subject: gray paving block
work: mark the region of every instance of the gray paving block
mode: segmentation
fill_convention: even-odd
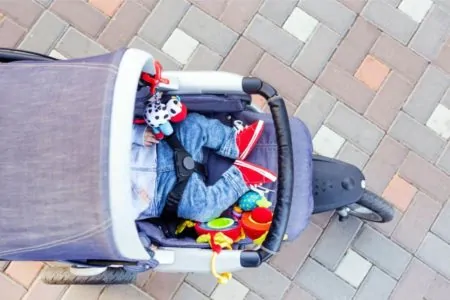
[[[333,300],[337,299],[342,300],[351,300],[355,292],[355,289],[337,276],[312,259],[308,259],[299,271],[295,279],[296,283],[314,296],[322,300]]]
[[[181,65],[169,56],[145,41],[139,37],[135,36],[132,40],[129,45],[129,47],[134,48],[140,49],[148,52],[152,54],[154,58],[158,60],[162,65],[165,71],[166,70],[179,70],[182,68]]]
[[[297,4],[299,0],[285,0],[281,1],[277,0],[265,0],[259,9],[259,14],[265,17],[277,25],[281,27],[290,15]]]
[[[36,1],[45,7],[49,7],[50,5],[54,0],[36,0]]]
[[[384,223],[374,223],[370,224],[370,226],[376,229],[380,232],[389,237],[390,237],[400,221],[403,216],[402,212],[401,212],[396,208],[394,206],[394,218],[390,222]]]
[[[206,295],[210,296],[214,290],[217,285],[217,279],[213,276],[210,275],[212,274],[205,274],[191,273],[186,277],[185,281],[187,282],[200,291]]]
[[[337,216],[334,216],[331,222],[325,230],[313,249],[310,256],[312,257],[330,270],[335,270],[354,238],[361,227],[362,223],[359,219],[351,217],[345,222],[339,222]]]
[[[366,258],[378,267],[396,279],[399,279],[406,268],[411,259],[411,254],[410,254],[399,246],[375,230],[366,225],[365,225],[356,238],[353,245],[353,249]]]
[[[430,65],[425,71],[402,109],[422,124],[425,124],[440,101],[450,84],[450,76],[435,66]]]
[[[429,13],[425,18],[408,46],[426,58],[430,61],[436,59],[449,34],[450,26],[450,14],[437,6],[433,6]]]
[[[192,55],[189,61],[185,67],[186,70],[216,70],[221,63],[223,59],[220,55],[215,52],[200,44]]]
[[[355,296],[354,300],[388,300],[389,296],[395,287],[397,282],[391,277],[382,271],[378,267],[373,266],[365,278],[358,291]]]
[[[299,40],[284,30],[260,15],[257,14],[251,22],[244,33],[243,35],[269,53],[275,56],[288,65],[290,65],[304,44]]]
[[[438,160],[436,165],[442,170],[448,174],[450,174],[450,146],[447,146],[440,158]]]
[[[250,289],[254,291],[264,299],[267,300],[278,300],[282,299],[283,295],[290,285],[290,281],[272,267],[265,263],[264,262],[257,270],[253,269],[246,269],[233,273],[236,279],[245,285]]]
[[[356,17],[356,14],[341,3],[335,0],[323,0],[319,1],[315,0],[301,0],[298,5],[301,8],[306,12],[324,24],[338,33],[343,36],[348,30],[351,26],[353,22]]]
[[[368,4],[365,7],[362,12],[362,15],[368,20],[406,46],[413,35],[418,25],[415,21],[412,20],[409,16],[382,0],[369,0]]]
[[[357,113],[341,103],[338,103],[330,115],[326,122],[331,128],[344,137],[348,139],[367,154],[371,154],[374,152],[385,133],[375,125],[367,120]]]
[[[173,300],[207,300],[208,298],[203,295],[198,291],[188,284],[187,283],[183,283],[176,293],[172,299]]]
[[[303,48],[291,66],[304,75],[304,76],[312,81],[315,81],[325,67],[330,58],[337,46],[341,38],[338,34],[322,24],[320,24],[316,29],[312,36]]]
[[[179,27],[189,35],[205,45],[222,56],[226,56],[229,52],[238,38],[238,34],[214,18],[192,5],[180,23]]]
[[[395,139],[406,145],[406,146],[415,151],[421,156],[431,162],[435,162],[444,148],[445,146],[445,141],[435,134],[432,130],[416,121],[404,112],[400,112],[390,129],[389,134]]]
[[[363,169],[369,159],[369,156],[361,150],[349,142],[348,143],[347,141],[341,149],[337,156],[337,158],[343,161],[354,165],[361,169]]]
[[[450,295],[450,281],[449,281],[442,276],[438,274],[437,275],[435,279],[429,288],[425,296],[425,299],[430,300],[446,300],[448,299],[448,295]]]
[[[449,88],[445,94],[444,94],[443,98],[442,98],[440,103],[450,109],[450,90]]]
[[[66,32],[56,47],[56,50],[66,57],[71,58],[78,58],[99,55],[107,53],[106,49],[96,42],[90,39],[86,36],[75,29],[71,27]]]
[[[19,46],[20,49],[46,54],[50,52],[57,40],[61,37],[68,26],[68,24],[52,13],[48,11],[45,11],[35,24],[22,42]]]
[[[445,205],[432,227],[431,231],[445,241],[450,244],[450,201],[447,201],[446,205]]]
[[[314,84],[310,89],[305,97],[302,101],[298,109],[295,114],[295,116],[301,119],[307,126],[312,136],[316,134],[323,122],[331,111],[336,102],[336,98],[332,96],[316,85]]]
[[[73,285],[69,287],[64,295],[61,300],[81,300],[79,299],[88,300],[98,300],[100,295],[105,287],[106,286],[100,285]]]
[[[100,295],[99,300],[119,300],[123,299],[144,300],[153,300],[153,298],[145,294],[141,291],[135,287],[131,285],[108,285]],[[41,298],[41,295],[37,295],[36,299]],[[51,297],[46,296],[47,300]],[[53,298],[59,298],[52,295]],[[29,297],[29,299],[31,298],[33,297]]]
[[[9,261],[0,261],[0,272],[4,270],[5,270],[9,263]]]
[[[283,299],[284,300],[317,300],[317,298],[316,298],[310,294],[310,293],[299,287],[295,284],[291,284],[291,286],[289,290],[285,295]]]
[[[161,48],[170,35],[177,26],[180,21],[186,13],[190,6],[188,2],[184,0],[161,0],[153,10],[144,23],[138,33],[138,35],[146,41],[160,48]]]
[[[259,296],[253,292],[251,290],[247,295],[245,299],[246,300],[265,300],[263,299]]]

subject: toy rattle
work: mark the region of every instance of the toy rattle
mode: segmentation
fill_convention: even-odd
[[[255,244],[261,245],[264,240],[271,225],[273,217],[273,213],[268,208],[260,207],[256,207],[253,211],[249,212],[244,212],[242,216],[241,221],[242,228],[246,236],[253,240]]]

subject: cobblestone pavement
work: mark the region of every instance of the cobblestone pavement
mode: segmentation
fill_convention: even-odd
[[[315,150],[319,153],[348,161],[364,169],[370,189],[382,195],[396,206],[396,216],[394,222],[379,226],[352,219],[340,224],[330,213],[314,216],[310,225],[298,240],[285,246],[280,254],[259,269],[236,273],[230,284],[217,287],[212,277],[187,274],[143,274],[135,285],[102,287],[68,286],[47,286],[36,280],[45,264],[24,262],[0,263],[0,300],[102,299],[184,299],[287,299],[356,299],[360,300],[407,299],[445,300],[450,298],[450,150],[448,140],[450,136],[450,0],[442,0],[147,0],[0,0],[0,46],[27,49],[67,58],[101,54],[126,45],[147,50],[162,62],[166,69],[217,69],[258,76],[274,85],[288,100],[289,112],[305,121],[313,134]]]

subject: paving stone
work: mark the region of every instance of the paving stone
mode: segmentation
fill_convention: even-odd
[[[284,24],[282,28],[297,38],[301,41],[305,43],[309,40],[315,29],[319,23],[316,19],[297,7],[296,6]]]
[[[450,201],[447,201],[446,205],[444,207],[432,227],[431,231],[439,237],[445,241],[450,244],[450,229],[449,231],[450,225]]]
[[[402,112],[400,112],[389,131],[390,135],[413,150],[426,159],[431,162],[435,162],[445,147],[445,142],[433,131],[415,120],[408,115]]]
[[[31,0],[21,0],[19,5],[17,1],[0,1],[0,10],[3,14],[8,16],[18,24],[26,28],[30,28],[39,17],[43,11],[42,7],[35,2]]]
[[[246,296],[249,291],[249,289],[233,278],[225,285],[222,284],[217,286],[211,297],[212,300],[225,300],[232,299],[241,300],[245,299]]]
[[[183,283],[172,299],[173,300],[207,300],[208,298],[203,295],[198,291],[188,284],[187,283]],[[159,298],[155,298],[157,299],[159,300]]]
[[[51,56],[52,57],[60,60],[67,59],[67,58],[62,55],[62,54],[57,51],[53,49],[49,54],[49,56]]]
[[[346,36],[335,52],[331,60],[334,63],[342,68],[349,73],[353,75],[360,65],[375,42],[380,35],[380,30],[373,25],[362,18],[358,17]]]
[[[250,289],[257,292],[263,299],[268,300],[280,300],[290,284],[289,280],[269,265],[264,263],[257,270],[253,269],[246,269],[234,273],[236,279],[245,285]]]
[[[35,0],[43,6],[47,8],[51,5],[50,4],[55,0]]]
[[[437,271],[448,279],[450,279],[450,260],[447,258],[450,257],[450,245],[446,243],[432,233],[428,233],[416,254],[418,258],[432,268]]]
[[[137,0],[140,4],[144,5],[148,10],[153,10],[156,5],[159,1],[160,0]]]
[[[423,20],[426,14],[427,14],[433,3],[431,0],[403,0],[398,7],[399,10],[403,12],[409,16],[415,21],[419,23]]]
[[[269,53],[280,59],[289,66],[295,58],[299,51],[303,47],[303,42],[302,42],[284,30],[263,17],[257,14],[251,22],[244,33],[244,36],[256,44]]]
[[[98,300],[120,300],[124,299],[131,300],[149,300],[153,299],[153,298],[131,285],[108,285],[105,289],[100,296]]]
[[[8,18],[4,18],[2,21],[0,18],[0,46],[3,47],[10,48],[14,48],[17,44],[22,38],[25,33],[25,29],[24,29],[20,26]]]
[[[190,36],[180,29],[176,28],[163,46],[161,50],[182,64],[186,64],[190,59],[191,56],[194,52],[199,44],[199,42]]]
[[[113,50],[123,47],[129,43],[131,39],[137,32],[142,23],[149,13],[144,7],[137,2],[133,1],[126,1],[100,36],[98,41],[108,49]]]
[[[415,258],[413,258],[407,269],[399,281],[397,286],[394,290],[391,296],[392,300],[408,299],[415,300],[422,300],[431,284],[436,276],[436,272],[420,261]]]
[[[430,286],[425,296],[425,299],[430,300],[444,300],[448,299],[448,295],[450,294],[450,281],[447,280],[442,276],[438,274],[433,282]]]
[[[328,27],[332,29],[338,33],[343,36],[348,30],[351,26],[356,16],[356,14],[345,6],[339,2],[335,0],[324,0],[320,1],[310,0],[301,0],[298,5],[306,12],[320,21]]]
[[[26,300],[43,300],[41,299],[50,300],[58,300],[61,298],[68,286],[64,285],[48,285],[44,283],[38,278],[29,289],[28,293],[21,299]]]
[[[207,274],[191,273],[186,277],[185,281],[203,293],[208,296],[210,296],[214,290],[217,284],[217,279],[213,276],[211,274]]]
[[[19,47],[21,49],[47,54],[52,48],[56,42],[61,37],[68,26],[68,24],[52,13],[48,11],[45,11],[22,42]]]
[[[291,66],[312,81],[315,81],[325,67],[327,63],[337,46],[340,40],[340,36],[336,33],[323,25],[319,25],[308,42],[305,45]]]
[[[212,50],[223,56],[227,55],[231,49],[238,37],[236,33],[217,20],[208,15],[196,7],[192,6],[190,8],[180,23],[179,27],[189,35]],[[208,31],[204,29],[208,27]]]
[[[178,24],[185,15],[190,6],[188,2],[184,0],[160,0],[142,26],[138,33],[138,36],[155,46],[160,48],[169,37]],[[159,28],[156,31],[155,28]]]
[[[43,267],[43,263],[39,262],[14,261],[13,261],[9,265],[5,272],[9,276],[22,285],[28,288],[34,280]]]
[[[319,78],[316,83],[321,87],[328,91],[342,101],[360,113],[364,113],[371,101],[374,95],[374,92],[361,82],[348,73],[339,68],[338,66],[332,63],[329,63]]]
[[[219,18],[226,8],[227,4],[230,0],[218,0],[214,1],[196,0],[190,0],[188,1],[194,4],[201,9],[210,15],[217,19],[219,19]]]
[[[310,256],[326,267],[331,270],[335,270],[344,255],[349,247],[352,241],[361,227],[362,223],[359,219],[351,217],[345,222],[339,222],[337,216],[334,216],[331,222],[325,230],[313,249]]]
[[[444,95],[440,102],[440,104],[444,105],[445,107],[450,108],[450,89],[448,89],[446,93]]]
[[[186,70],[216,70],[219,66],[223,59],[220,55],[212,51],[203,45],[199,45],[192,55],[189,61],[185,67]]]
[[[394,206],[394,218],[390,222],[384,223],[370,223],[370,226],[374,228],[378,231],[387,236],[388,237],[390,237],[392,233],[393,232],[403,216],[402,212],[401,212],[396,208]]]
[[[413,35],[417,27],[417,23],[408,16],[394,7],[381,0],[369,0],[362,12],[362,16],[363,16],[386,33],[393,37],[406,46]]]
[[[314,137],[312,143],[313,141],[313,148],[314,152],[323,156],[334,158],[338,153],[341,148],[345,143],[345,139],[327,126],[322,126]]]
[[[99,55],[107,53],[107,50],[97,43],[93,41],[75,29],[70,27],[61,39],[56,48],[58,52],[62,54],[67,57],[74,58],[78,58]]]
[[[312,84],[311,82],[272,56],[266,53],[262,57],[260,61],[252,72],[252,75],[256,76],[269,83],[275,87],[279,93],[281,95],[295,104],[299,104],[308,91]]]
[[[310,223],[306,229],[302,233],[300,237],[291,242],[287,242],[282,245],[281,252],[270,260],[270,265],[271,265],[282,273],[289,278],[293,279],[295,275],[308,256],[313,247],[316,243],[320,236],[322,232],[322,228],[312,223]]]
[[[442,138],[446,140],[450,137],[450,110],[442,104],[438,104],[435,109],[426,123],[426,126],[430,128],[437,134]]]
[[[402,109],[424,125],[428,119],[443,96],[450,84],[450,77],[442,71],[434,66],[429,66],[421,77],[409,98]]]
[[[263,299],[259,296],[253,292],[251,290],[247,295],[245,299],[246,300],[265,300]]]
[[[434,199],[442,203],[444,203],[450,196],[450,178],[437,168],[413,152],[410,151],[399,171],[400,175],[405,179],[424,191]]]
[[[321,213],[312,215],[311,218],[311,222],[317,225],[323,229],[324,228],[329,224],[331,218],[334,214],[334,211],[328,211]]]
[[[448,145],[439,159],[438,158],[437,165],[441,170],[442,170],[448,174],[450,174],[450,148]]]
[[[260,14],[277,25],[281,27],[287,19],[297,4],[299,0],[286,0],[282,1],[276,0],[265,0],[262,4],[259,9],[259,14]]]
[[[369,159],[369,156],[361,150],[349,142],[346,142],[342,148],[337,156],[338,159],[356,166],[357,167],[362,170],[366,164]]]
[[[75,27],[82,32],[86,34],[91,37],[97,37],[99,33],[103,30],[107,22],[108,22],[108,18],[102,14],[102,13],[86,2],[81,0],[74,0],[70,1],[60,0],[55,0],[52,6],[51,5],[51,10],[61,17],[64,20]]]
[[[355,289],[350,285],[312,259],[308,259],[300,270],[295,279],[296,283],[314,296],[322,300],[343,299],[352,299],[355,292]]]
[[[25,288],[21,286],[5,275],[1,273],[0,274],[0,289],[2,292],[2,297],[6,297],[3,299],[13,300],[17,300],[21,299],[23,295],[27,292]]]
[[[245,38],[246,37],[241,36],[221,65],[220,70],[224,71],[233,72],[245,76],[249,75],[260,59],[264,52],[263,50]]]
[[[220,18],[223,23],[236,32],[242,33],[251,20],[258,10],[263,0],[249,0],[245,1],[237,0],[230,0],[227,5]]]
[[[390,182],[385,190],[382,195],[383,198],[398,208],[401,212],[405,212],[415,195],[418,190],[399,176],[395,175]]]
[[[409,150],[389,136],[385,136],[365,167],[364,172],[368,186],[377,194],[382,194],[386,186],[387,186],[391,179],[406,157]]]
[[[414,87],[402,76],[398,72],[394,71],[389,74],[385,82],[369,106],[365,114],[366,117],[384,130],[388,130],[402,106]]]
[[[373,265],[358,254],[350,249],[343,258],[340,263],[336,269],[335,274],[336,274],[347,282],[351,284],[353,287],[358,288]]]
[[[361,285],[356,294],[354,300],[388,300],[389,297],[397,282],[391,277],[382,271],[378,267],[373,266]]]
[[[291,284],[291,286],[283,298],[283,300],[299,300],[297,299],[306,300],[315,300],[317,299],[308,292],[299,287],[295,284]]]
[[[415,83],[421,76],[427,65],[426,60],[408,48],[396,41],[386,34],[382,34],[373,47],[370,52],[376,57],[380,59],[392,68],[397,70],[412,83]]]
[[[401,220],[392,235],[392,239],[398,243],[410,252],[413,253],[419,248],[420,244],[430,228],[439,212],[441,204],[433,200],[423,193],[419,192],[415,197],[410,207]]]
[[[450,72],[450,40],[448,40],[446,44],[442,47],[440,52],[436,60],[435,61],[436,65],[440,67],[447,72]]]
[[[129,45],[132,48],[137,48],[152,54],[152,56],[162,64],[164,70],[177,70],[181,69],[181,67],[180,63],[176,61],[172,58],[169,56],[145,41],[139,37],[134,37],[136,38],[133,38]]]
[[[295,114],[295,116],[302,120],[307,126],[312,136],[316,136],[315,135],[324,121],[331,111],[336,102],[336,98],[332,96],[316,85],[314,84],[310,89],[304,98],[301,102],[299,107]]]
[[[380,87],[389,73],[390,71],[389,67],[388,67],[379,61],[374,57],[368,54],[356,72],[355,77],[367,85],[371,90],[377,91]]]
[[[119,8],[124,2],[124,0],[88,0],[91,5],[92,5],[101,11],[108,16],[111,17],[117,12]]]
[[[433,60],[437,58],[441,49],[449,35],[450,25],[450,15],[437,6],[434,6],[419,28],[411,41],[409,46],[415,51],[429,60]]]
[[[411,259],[411,255],[406,251],[373,229],[366,225],[365,225],[356,238],[353,245],[353,249],[381,269],[396,279],[399,279],[406,268]],[[383,248],[383,252],[379,250]]]
[[[0,261],[0,272],[4,270],[5,270],[9,263],[9,261]]]
[[[175,299],[177,296],[174,296],[175,292],[178,294],[186,292],[184,293],[188,294],[192,288],[187,284],[177,292],[178,288],[182,285],[183,281],[187,274],[177,273],[165,273],[153,272],[141,289],[146,293],[158,300],[166,300]],[[181,298],[184,300],[188,300],[187,295],[186,298]],[[177,299],[180,299],[180,294]],[[199,295],[201,294],[197,292]]]
[[[338,103],[325,123],[331,128],[344,137],[349,140],[358,147],[363,150],[368,154],[370,154],[374,152],[384,135],[384,132],[361,116],[344,105],[340,103]]]
[[[73,285],[68,288],[68,289],[62,298],[62,300],[81,300],[79,299],[88,300],[97,300],[105,287],[101,285]]]
[[[363,8],[366,4],[367,0],[339,0],[340,2],[350,9],[356,13],[360,13]]]

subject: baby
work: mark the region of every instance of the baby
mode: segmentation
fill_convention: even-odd
[[[178,217],[201,222],[205,222],[220,216],[222,212],[235,203],[237,199],[253,187],[276,181],[276,174],[262,167],[245,161],[248,156],[255,146],[263,131],[264,125],[263,121],[258,121],[248,126],[239,129],[231,128],[214,119],[210,119],[200,114],[194,113],[189,113],[184,121],[173,125],[174,131],[181,143],[196,162],[203,162],[203,147],[209,148],[222,156],[235,159],[234,163],[221,177],[214,185],[207,186],[201,176],[194,172],[187,184],[178,208]],[[141,219],[157,217],[161,215],[168,196],[177,181],[174,160],[174,153],[166,141],[156,139],[150,128],[144,125],[133,125],[133,138],[131,167],[132,173],[132,181],[133,203],[136,209],[136,218]]]

